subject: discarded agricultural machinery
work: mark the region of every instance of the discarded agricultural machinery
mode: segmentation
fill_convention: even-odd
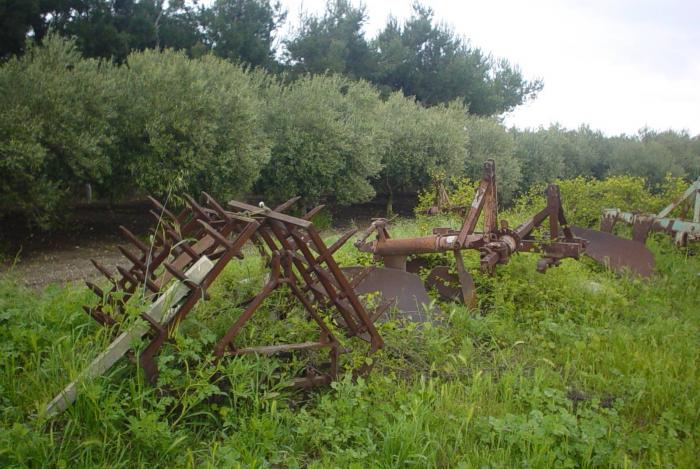
[[[465,267],[461,250],[479,249],[481,270],[491,272],[517,252],[537,252],[542,254],[536,269],[542,273],[565,258],[578,258],[586,251],[588,243],[568,226],[563,212],[558,186],[550,185],[546,190],[547,206],[513,230],[505,221],[498,222],[495,165],[490,159],[484,165],[484,175],[460,230],[436,228],[431,236],[406,239],[393,239],[388,232],[386,219],[377,219],[355,244],[360,251],[373,253],[376,259],[383,261],[384,267],[340,267],[333,256],[358,230],[350,230],[328,247],[310,220],[323,206],[316,207],[301,218],[284,214],[299,198],[291,199],[274,209],[233,201],[225,208],[205,192],[203,205],[186,196],[186,206],[177,216],[153,198],[151,213],[156,221],[150,246],[124,228],[120,230],[132,246],[119,248],[130,264],[129,268],[117,267],[118,275],[93,260],[94,265],[105,277],[109,285],[107,290],[87,281],[88,286],[99,298],[98,305],[84,308],[95,321],[120,335],[71,383],[48,404],[45,414],[52,415],[64,410],[76,399],[79,381],[102,374],[124,356],[138,361],[148,381],[154,385],[158,374],[156,357],[177,326],[207,294],[207,289],[232,260],[243,257],[242,248],[251,241],[264,261],[269,275],[260,292],[239,305],[244,310],[214,346],[213,359],[248,354],[273,354],[306,350],[328,350],[329,361],[319,366],[308,366],[304,375],[295,379],[294,386],[305,387],[327,384],[338,376],[338,356],[345,351],[333,331],[337,330],[368,343],[366,352],[371,355],[384,345],[374,323],[392,306],[414,321],[426,321],[426,308],[431,302],[421,279],[415,272],[426,265],[420,258],[408,260],[409,256],[431,253],[454,253],[458,275],[451,274],[447,266],[434,267],[427,276],[426,285],[437,290],[443,298],[475,305],[475,289],[473,279]],[[236,348],[234,340],[267,297],[283,285],[318,328],[317,341]],[[601,232],[603,252],[606,242],[633,243],[630,252],[644,253],[644,245]],[[370,312],[359,295],[378,291],[380,300]],[[136,341],[147,336],[148,344],[136,358],[131,350]],[[610,265],[615,268],[636,266],[622,259]],[[129,320],[129,311],[139,311],[142,321]],[[480,232],[475,229],[482,216],[484,229]],[[279,319],[285,321],[287,312],[280,312]],[[354,372],[366,372],[369,368],[365,366]],[[373,233],[377,235],[375,241],[367,241]]]
[[[632,226],[632,239],[640,243],[645,243],[650,232],[664,232],[672,236],[676,245],[682,247],[687,246],[689,242],[700,240],[700,177],[677,199],[655,215],[639,213],[624,212],[616,208],[603,210],[601,222],[601,231],[611,233],[616,223],[621,221]],[[670,217],[674,211],[678,211],[678,217]],[[688,216],[692,209],[692,219]]]
[[[403,272],[405,282],[427,264],[422,258],[414,258],[407,262],[409,256],[433,253],[454,253],[457,275],[450,273],[449,266],[436,266],[427,274],[426,287],[435,288],[444,299],[458,299],[471,306],[475,305],[475,286],[471,276],[465,267],[461,251],[471,249],[480,251],[480,267],[483,272],[491,273],[497,265],[506,263],[515,252],[537,252],[541,254],[536,270],[543,273],[550,267],[558,265],[564,257],[577,259],[585,253],[616,271],[629,269],[643,276],[651,275],[654,264],[653,256],[643,245],[605,233],[569,226],[565,217],[558,186],[551,184],[546,189],[547,206],[512,230],[505,220],[498,221],[495,163],[492,159],[484,163],[484,174],[460,229],[435,228],[432,235],[418,238],[398,239],[392,238],[387,230],[388,220],[382,218],[374,220],[371,226],[355,244],[361,251],[368,252],[393,270],[359,284],[359,291],[363,293],[375,287],[396,295],[408,295],[396,282],[396,269]],[[463,209],[450,204],[443,184],[436,184],[436,203],[428,213],[433,214]],[[483,231],[475,231],[479,218],[483,218]],[[427,297],[425,293],[415,289],[416,298]],[[376,240],[369,242],[368,238],[376,232]],[[410,294],[402,303],[410,303]]]
[[[187,207],[176,216],[154,199],[150,199],[158,211],[150,210],[157,222],[152,246],[147,245],[122,226],[122,232],[133,248],[119,247],[131,264],[130,268],[117,267],[120,276],[113,276],[107,268],[93,261],[94,265],[106,278],[112,288],[104,291],[89,281],[87,286],[99,296],[98,306],[84,308],[99,324],[110,327],[115,326],[124,318],[129,300],[143,301],[141,317],[144,321],[128,326],[82,373],[48,404],[45,412],[50,416],[67,408],[76,398],[78,381],[102,374],[130,351],[135,341],[147,335],[151,340],[137,358],[149,382],[155,383],[158,373],[155,358],[179,322],[187,316],[230,261],[242,257],[242,247],[250,240],[266,260],[269,276],[261,291],[242,305],[246,308],[214,346],[214,358],[255,353],[261,354],[324,349],[329,350],[329,362],[322,368],[308,368],[306,375],[295,380],[295,386],[306,387],[329,383],[338,374],[338,356],[343,349],[320,311],[333,310],[336,316],[333,321],[350,337],[358,337],[369,343],[368,354],[374,353],[384,344],[374,325],[375,320],[389,307],[388,303],[380,304],[374,311],[368,312],[358,298],[353,286],[368,272],[360,270],[349,280],[332,256],[356,231],[348,232],[329,248],[309,219],[323,207],[312,209],[303,219],[283,214],[298,198],[294,198],[273,210],[232,201],[226,210],[210,196],[204,193],[206,201],[204,207],[187,196]],[[262,303],[273,291],[282,285],[286,286],[318,327],[319,336],[316,341],[292,344],[279,344],[236,349],[234,340]]]

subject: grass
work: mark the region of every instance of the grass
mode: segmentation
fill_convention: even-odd
[[[658,275],[650,282],[615,276],[589,261],[567,261],[543,275],[535,272],[535,255],[518,255],[491,277],[475,274],[479,298],[478,310],[442,303],[443,321],[422,326],[391,320],[379,326],[387,346],[373,357],[375,368],[367,378],[353,382],[347,376],[327,388],[304,393],[291,391],[284,384],[307,363],[305,356],[288,359],[249,356],[214,364],[208,358],[213,343],[240,311],[230,306],[258,288],[264,274],[255,259],[232,263],[210,292],[212,300],[198,307],[160,358],[162,393],[144,383],[141,372],[125,360],[103,377],[83,385],[77,403],[60,417],[47,421],[38,412],[110,339],[80,309],[92,295],[80,286],[52,286],[40,291],[28,291],[10,278],[0,279],[0,467],[383,467],[694,467],[700,455],[700,323],[698,297],[700,260],[658,236],[649,243],[657,258]],[[290,321],[277,321],[263,310],[242,337],[244,343],[265,343],[273,339],[305,340],[314,332],[300,315],[290,314]],[[403,222],[392,231],[396,237],[420,234],[428,225]],[[347,244],[337,256],[343,265],[368,261]],[[279,293],[264,305],[267,313],[289,308],[287,297]],[[211,381],[218,376],[228,376],[234,386],[225,395]],[[359,350],[344,357],[346,366],[364,358]]]

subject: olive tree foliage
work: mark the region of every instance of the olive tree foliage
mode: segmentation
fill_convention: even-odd
[[[393,195],[400,192],[409,192],[414,193],[429,185],[433,176],[437,172],[453,175],[462,172],[467,154],[468,134],[463,126],[467,115],[467,109],[458,102],[426,108],[412,98],[406,98],[400,91],[391,94],[382,107],[381,129],[386,143],[382,156],[383,167],[376,184],[379,191],[387,195],[387,211],[390,215],[392,211]]]
[[[303,196],[304,204],[316,203],[321,200],[330,199],[339,204],[368,201],[376,194],[369,180],[381,170],[381,158],[384,145],[378,122],[380,103],[377,92],[370,84],[361,81],[357,82],[335,75],[303,76],[286,86],[269,87],[267,95],[267,115],[265,129],[272,140],[271,157],[256,187],[258,193],[262,193],[272,201],[278,201],[297,195]]]
[[[522,174],[522,181],[521,188],[525,190],[536,185],[553,181],[564,176],[566,171],[563,150],[566,140],[557,129],[541,129],[534,131],[527,130],[523,131],[512,129],[511,133],[515,142],[515,157],[520,162]]]
[[[685,175],[685,171],[680,165],[676,164],[669,149],[656,141],[645,142],[634,139],[619,139],[611,153],[609,174],[614,175],[625,174],[635,176],[646,177],[650,185],[657,184],[663,180],[666,174],[681,176]]]
[[[495,159],[499,202],[503,205],[509,205],[515,193],[519,190],[522,177],[520,162],[515,156],[515,143],[512,137],[501,123],[493,118],[470,115],[466,122],[466,128],[469,135],[468,156],[466,160],[464,170],[467,177],[473,181],[479,181],[483,174],[483,165],[486,160]]]
[[[269,157],[269,146],[262,128],[261,102],[251,73],[236,65],[210,55],[195,60],[189,59],[183,52],[151,50],[129,54],[126,66],[120,67],[115,81],[114,104],[116,118],[113,123],[115,139],[111,154],[115,180],[103,188],[113,197],[124,196],[130,190],[162,196],[170,192],[178,193],[205,190],[219,197],[237,196],[249,191]]]
[[[99,183],[108,179],[111,171],[107,149],[113,141],[107,124],[112,115],[107,95],[111,66],[91,59],[82,59],[72,43],[51,35],[45,38],[43,47],[29,46],[25,56],[10,59],[0,67],[0,214],[12,211],[24,212],[28,220],[41,227],[50,226],[61,214],[61,208],[88,183]]]

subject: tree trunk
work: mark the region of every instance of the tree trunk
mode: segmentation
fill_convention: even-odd
[[[389,191],[387,199],[386,210],[386,217],[390,219],[393,215],[393,192]]]

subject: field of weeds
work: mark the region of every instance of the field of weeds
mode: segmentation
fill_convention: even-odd
[[[616,275],[587,260],[567,260],[544,275],[535,272],[535,255],[519,254],[490,277],[475,273],[479,305],[474,311],[456,304],[440,303],[442,314],[432,323],[413,325],[394,315],[378,326],[387,345],[371,358],[374,371],[353,383],[349,375],[328,387],[300,393],[285,386],[314,356],[272,357],[244,356],[214,364],[209,356],[212,345],[242,310],[231,306],[255,292],[263,282],[263,269],[256,255],[231,264],[211,289],[211,301],[200,304],[182,325],[160,358],[159,389],[146,385],[141,371],[125,359],[101,378],[81,384],[78,401],[64,414],[49,420],[40,411],[108,342],[108,335],[80,309],[95,299],[84,287],[55,285],[39,290],[25,289],[10,273],[0,280],[0,467],[358,467],[693,467],[700,456],[700,381],[698,371],[700,352],[700,260],[692,251],[677,249],[660,234],[648,243],[657,258],[657,275],[650,281]],[[306,340],[314,330],[282,292],[269,299],[242,336],[240,344]],[[405,220],[394,224],[393,236],[417,235],[428,231],[428,223]],[[342,266],[369,261],[348,243],[337,256]],[[353,367],[367,358],[360,349],[342,356],[344,367]],[[273,313],[290,310],[287,321],[275,321]],[[225,378],[232,384],[224,393],[216,383]],[[464,259],[475,270],[477,256]]]

